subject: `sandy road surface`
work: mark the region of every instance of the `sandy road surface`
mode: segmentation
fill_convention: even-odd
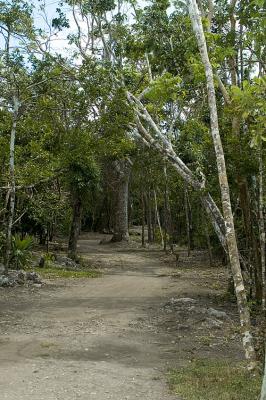
[[[109,399],[120,400],[171,400],[177,398],[170,394],[166,384],[164,374],[168,367],[178,362],[178,351],[174,342],[174,334],[162,329],[157,329],[154,316],[161,306],[173,293],[177,294],[178,287],[167,277],[163,276],[167,271],[167,267],[161,262],[158,253],[138,249],[114,247],[107,245],[98,245],[99,237],[84,236],[79,243],[81,253],[95,262],[104,265],[105,274],[100,278],[49,281],[43,288],[30,288],[1,289],[0,297],[0,400],[105,400]],[[181,292],[186,289],[183,284]]]

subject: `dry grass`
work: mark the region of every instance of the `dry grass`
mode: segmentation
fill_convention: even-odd
[[[183,368],[176,370],[169,371],[169,382],[173,391],[184,400],[257,400],[259,397],[261,381],[260,376],[253,376],[245,369],[241,363],[233,365],[230,361],[198,360]]]

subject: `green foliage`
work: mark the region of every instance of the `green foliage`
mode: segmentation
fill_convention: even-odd
[[[180,88],[182,80],[179,76],[173,76],[171,73],[167,72],[152,82],[150,89],[145,96],[148,100],[153,101],[160,102],[162,106],[168,101],[172,101],[176,100],[181,90]]]
[[[21,239],[20,235],[17,234],[13,236],[12,241],[12,247],[11,258],[10,260],[12,264],[16,269],[20,269],[24,268],[29,264],[32,257],[32,255],[31,251],[34,241],[33,237],[29,236],[25,236],[27,237]]]
[[[237,112],[249,127],[250,141],[251,147],[258,147],[260,141],[266,141],[266,99],[266,81],[264,77],[262,78],[254,78],[251,82],[245,81],[243,83],[243,90],[238,87],[232,87],[231,92],[232,90],[233,105],[232,112],[236,113]]]
[[[0,23],[6,26],[8,30],[16,35],[21,36],[27,35],[32,32],[32,6],[26,1],[16,0],[12,0],[8,2],[4,1],[0,1]]]
[[[1,186],[9,186],[9,143],[12,120],[12,92],[18,91],[22,106],[17,124],[15,156],[16,202],[16,218],[23,214],[21,221],[14,229],[45,237],[47,231],[67,234],[71,218],[71,203],[75,195],[82,199],[84,219],[92,222],[106,214],[106,208],[112,213],[113,204],[109,203],[109,191],[102,165],[109,165],[110,161],[130,157],[135,161],[131,181],[131,196],[134,206],[132,213],[134,221],[141,221],[141,197],[143,190],[156,190],[160,215],[163,221],[165,178],[163,172],[165,161],[151,149],[144,148],[129,135],[135,120],[135,111],[126,98],[126,89],[137,96],[144,92],[141,100],[163,133],[171,139],[174,150],[198,177],[206,176],[207,186],[218,205],[220,197],[214,150],[209,132],[210,124],[205,75],[185,1],[176,1],[173,9],[168,0],[153,1],[143,4],[136,1],[116,4],[113,0],[72,2],[81,17],[89,22],[87,33],[82,23],[80,32],[65,32],[70,23],[64,9],[70,2],[60,2],[51,20],[51,34],[60,31],[60,37],[65,34],[72,46],[69,54],[56,54],[47,47],[40,58],[35,39],[43,43],[49,38],[43,30],[32,27],[32,7],[25,1],[13,0],[9,2],[1,2],[0,20],[4,37],[7,28],[18,45],[15,50],[12,45],[7,58],[7,46],[3,44],[0,56],[1,78],[0,145]],[[230,8],[225,0],[215,1],[214,16],[211,28],[206,34],[211,62],[227,88],[232,101],[230,105],[225,105],[217,83],[217,99],[220,129],[224,146],[233,204],[237,208],[238,194],[237,175],[242,174],[249,183],[252,197],[257,196],[251,183],[258,170],[257,153],[260,146],[265,152],[265,80],[263,76],[265,53],[265,19],[261,17],[266,2],[259,0],[241,2],[235,9],[236,31],[231,30]],[[169,199],[178,240],[185,243],[184,186],[176,171],[168,167],[168,180]],[[202,219],[199,197],[189,189],[193,219],[193,233],[196,245],[204,246],[204,237],[201,231]],[[237,86],[231,86],[228,68],[237,56],[238,80]],[[232,134],[232,120],[235,115],[241,119],[239,136]],[[237,218],[237,232],[242,238],[244,227],[241,218]],[[208,18],[203,18],[204,29],[210,28]],[[6,207],[3,192],[1,209]],[[106,40],[105,47],[101,42],[102,34]],[[151,128],[148,132],[157,137]],[[112,216],[107,223],[112,225]],[[88,38],[87,51],[84,46]],[[76,52],[71,53],[75,44]],[[204,8],[208,2],[202,1]],[[211,234],[213,245],[215,240]]]
[[[46,253],[42,255],[42,256],[44,260],[44,264],[45,268],[52,268],[54,264],[56,258],[54,254],[52,253],[46,252]]]
[[[65,15],[60,8],[57,8],[56,10],[58,15],[55,19],[54,17],[52,21],[52,26],[53,28],[57,28],[60,32],[63,28],[68,28],[70,27],[69,22]]]
[[[134,152],[135,146],[134,142],[126,136],[129,131],[129,124],[133,122],[133,110],[126,101],[125,94],[123,89],[118,89],[105,103],[105,109],[102,113],[98,124],[99,134],[99,149],[102,155],[115,158],[121,158]]]

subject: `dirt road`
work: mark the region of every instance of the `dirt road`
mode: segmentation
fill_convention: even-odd
[[[168,367],[177,363],[178,357],[174,333],[156,326],[156,314],[162,304],[178,289],[167,275],[167,266],[160,261],[159,253],[144,250],[98,245],[100,237],[84,237],[79,243],[82,255],[104,266],[104,276],[96,279],[74,279],[50,281],[42,288],[28,288],[2,289],[0,293],[0,328],[1,332],[0,347],[0,400],[105,400],[109,399],[120,400],[171,400],[177,398],[170,394],[166,384],[164,374]]]

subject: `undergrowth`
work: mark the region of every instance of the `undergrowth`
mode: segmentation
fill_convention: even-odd
[[[79,270],[72,270],[52,267],[44,268],[37,268],[34,268],[34,271],[38,273],[41,277],[49,279],[60,278],[96,278],[101,276],[101,274],[99,271]]]
[[[171,389],[183,400],[257,400],[259,397],[261,381],[260,376],[253,376],[245,369],[241,363],[233,364],[229,361],[197,360],[183,368],[170,371],[168,376]]]

